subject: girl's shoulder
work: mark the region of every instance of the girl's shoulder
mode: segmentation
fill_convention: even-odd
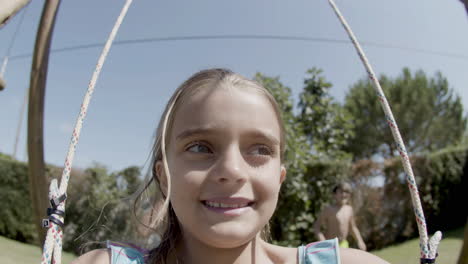
[[[128,243],[110,242],[108,241],[107,245],[107,249],[100,249],[91,251],[79,257],[79,258],[72,262],[72,264],[89,264],[87,263],[96,264],[141,264],[145,263],[145,261],[149,254],[148,250],[144,249],[132,244]]]
[[[360,250],[351,248],[341,248],[340,250],[342,262],[340,263],[345,264],[358,264],[367,263],[384,264],[388,264],[390,263],[376,256],[365,251]]]
[[[72,261],[71,264],[110,264],[111,262],[111,254],[110,250],[106,249],[97,249],[88,252],[85,254]]]

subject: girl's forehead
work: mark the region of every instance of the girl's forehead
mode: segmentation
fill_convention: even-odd
[[[226,86],[222,87],[208,87],[203,89],[199,88],[195,92],[188,94],[174,112],[173,121],[173,132],[179,132],[184,129],[200,126],[233,127],[260,127],[268,128],[275,136],[280,134],[280,128],[277,117],[272,104],[262,92],[254,88],[248,87],[235,87]]]
[[[265,94],[260,91],[260,89],[254,87],[226,84],[221,84],[213,87],[199,87],[188,93],[182,99],[178,109],[184,109],[195,108],[199,110],[202,108],[215,108],[219,110],[229,110],[226,104],[226,102],[236,105],[244,105],[249,106],[258,111],[274,111],[273,107]]]
[[[221,82],[216,84],[210,83],[203,84],[196,87],[191,88],[185,95],[183,101],[190,100],[196,100],[200,98],[200,97],[204,98],[212,96],[221,96],[219,97],[227,96],[236,91],[243,92],[247,94],[256,94],[261,95],[260,88],[249,85],[241,84],[234,84],[226,82]]]

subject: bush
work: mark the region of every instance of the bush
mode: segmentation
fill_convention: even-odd
[[[352,179],[356,186],[353,202],[359,227],[369,249],[382,248],[399,241],[418,236],[418,232],[409,191],[406,182],[406,177],[399,157],[385,161],[382,165],[367,160],[356,162],[353,166],[353,174]],[[431,234],[438,230],[447,230],[464,226],[467,216],[465,201],[467,196],[463,193],[467,189],[468,169],[468,164],[467,160],[468,148],[457,147],[459,148],[449,148],[433,153],[412,157],[411,160],[427,224],[428,233]],[[384,185],[380,188],[374,188],[369,185],[370,180],[377,176],[384,176]]]
[[[140,182],[140,169],[137,167],[130,167],[119,172],[115,173],[109,173],[106,167],[96,163],[95,165],[76,176],[71,179],[67,204],[67,211],[66,226],[64,236],[64,249],[80,254],[95,248],[102,248],[106,240],[124,240],[128,241],[132,240],[132,234],[136,233],[134,218],[132,208],[132,202],[129,198],[129,194],[134,192],[136,187]]]
[[[26,164],[15,160],[9,156],[0,153],[0,207],[2,208],[2,212],[0,215],[0,235],[23,242],[33,242],[36,237],[35,227],[32,221],[32,209],[29,191],[28,176],[28,169]]]
[[[115,173],[109,173],[104,166],[97,164],[84,171],[73,169],[68,188],[68,196],[66,204],[66,211],[63,246],[64,250],[78,253],[82,249],[86,251],[93,248],[102,247],[102,244],[93,242],[104,242],[108,239],[115,238],[122,239],[130,236],[129,234],[134,232],[133,218],[130,201],[123,199],[134,191],[140,180],[140,171],[138,167],[131,167]],[[0,216],[0,235],[26,243],[37,243],[37,233],[35,225],[33,224],[32,209],[29,191],[28,167],[26,163],[17,161],[9,156],[0,153],[0,205],[2,209]],[[46,175],[49,179],[61,177],[62,169],[58,167],[46,165]]]
[[[417,180],[419,185],[423,207],[426,211],[425,214],[428,225],[428,231],[432,233],[438,230],[444,230],[462,227],[466,222],[468,210],[466,210],[466,195],[465,191],[468,190],[468,161],[467,163],[468,148],[456,147],[454,148],[449,148],[433,153],[426,155],[425,158],[416,160],[414,164],[415,168],[418,172]]]

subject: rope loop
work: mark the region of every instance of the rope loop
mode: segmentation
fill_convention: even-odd
[[[52,198],[50,201],[50,203],[53,209],[57,209],[58,205],[66,200],[67,196],[65,193],[57,197]]]
[[[57,225],[58,227],[63,228],[64,224],[65,210],[65,203],[67,196],[66,194],[60,194],[56,178],[51,181],[49,192],[49,199],[51,207],[47,208],[47,216],[49,217],[42,220],[42,228],[51,228],[53,223]]]

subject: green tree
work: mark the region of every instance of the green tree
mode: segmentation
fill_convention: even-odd
[[[461,144],[464,145],[468,145],[468,128],[465,128],[465,130],[464,134],[462,138]]]
[[[28,168],[27,164],[16,160],[10,156],[0,153],[0,204],[2,212],[0,215],[0,235],[23,242],[28,242],[30,243],[37,239],[37,233],[32,218],[33,216],[31,202],[29,195],[28,184]]]
[[[456,144],[460,142],[467,123],[460,97],[454,94],[448,83],[447,79],[439,72],[432,78],[427,77],[425,73],[420,70],[412,74],[408,68],[404,68],[402,74],[393,79],[381,74],[379,79],[383,90],[391,106],[395,118],[409,153],[414,153],[439,149]],[[386,158],[397,155],[397,149],[386,119],[372,84],[368,79],[361,79],[355,84],[351,88],[345,99],[345,108],[353,116],[354,130],[354,137],[348,141],[345,150],[353,153],[356,158],[369,158],[376,154],[381,155]]]
[[[130,167],[115,173],[109,173],[108,169],[104,166],[96,163],[75,178],[71,178],[67,207],[66,225],[64,239],[64,248],[68,250],[72,250],[79,254],[81,250],[87,251],[94,248],[102,247],[102,243],[108,239],[124,240],[131,237],[135,232],[135,225],[133,215],[131,208],[132,204],[129,196],[140,182],[139,176],[140,171],[138,167]]]
[[[136,166],[133,166],[126,168],[116,173],[113,173],[112,176],[113,177],[117,180],[117,185],[119,190],[120,190],[125,194],[129,195],[135,192],[142,181],[141,172],[141,171],[140,167]]]
[[[298,121],[303,127],[304,132],[313,148],[314,154],[321,158],[342,159],[350,156],[342,150],[353,135],[353,124],[350,120],[350,115],[345,111],[341,105],[335,102],[329,91],[332,86],[322,75],[322,70],[315,68],[307,70],[307,77],[304,81],[304,88],[300,95],[300,100],[298,105],[300,112]]]

